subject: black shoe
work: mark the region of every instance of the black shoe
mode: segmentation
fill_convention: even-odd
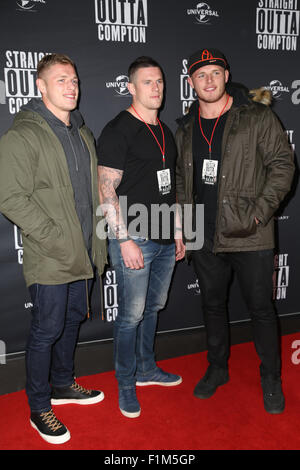
[[[77,404],[82,405],[86,405],[98,403],[104,399],[104,393],[100,391],[92,390],[88,390],[78,384],[75,381],[71,386],[65,387],[52,387],[51,400],[52,405]]]
[[[220,368],[210,365],[209,366],[206,373],[203,378],[199,381],[194,390],[194,394],[197,398],[204,399],[210,398],[216,391],[217,387],[226,383],[229,381],[229,376],[227,368],[226,369]]]
[[[51,444],[61,444],[66,442],[71,438],[70,434],[68,430],[56,417],[52,409],[48,410],[50,411],[40,413],[38,412],[32,412],[30,420],[31,425],[40,435],[45,441]]]
[[[281,382],[281,378],[275,378],[272,376],[261,377],[261,383],[263,391],[264,408],[268,413],[275,414],[279,414],[283,412],[285,407],[285,399],[282,391]]]

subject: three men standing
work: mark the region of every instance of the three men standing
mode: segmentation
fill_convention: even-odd
[[[157,368],[154,355],[154,344],[158,313],[165,305],[175,263],[185,255],[178,214],[174,211],[168,219],[154,217],[153,206],[175,207],[176,193],[180,204],[205,204],[205,246],[191,255],[201,290],[207,334],[209,368],[194,390],[196,397],[204,399],[213,395],[218,387],[228,381],[229,335],[226,309],[227,293],[232,271],[236,272],[242,292],[252,318],[256,350],[261,360],[260,368],[265,410],[271,413],[281,413],[285,405],[281,387],[277,322],[271,299],[274,238],[273,215],[290,188],[294,170],[291,150],[278,120],[268,107],[252,100],[241,88],[226,89],[229,73],[227,60],[219,50],[203,48],[189,58],[189,82],[199,96],[189,113],[180,120],[175,143],[171,131],[157,116],[163,100],[164,81],[161,66],[150,57],[139,57],[129,68],[129,88],[133,104],[107,124],[98,140],[98,171],[100,202],[110,229],[109,254],[118,279],[119,313],[115,323],[114,342],[115,366],[119,389],[119,406],[122,414],[130,418],[139,417],[141,410],[136,394],[136,387],[149,385],[174,386],[181,383],[182,377]],[[31,424],[48,443],[63,443],[71,437],[69,431],[54,415],[50,404],[76,403],[85,404],[100,402],[104,397],[103,392],[84,389],[74,382],[73,358],[80,324],[84,318],[95,265],[101,275],[106,261],[105,236],[96,237],[96,209],[99,203],[97,183],[97,161],[93,138],[76,108],[78,96],[78,80],[74,63],[66,56],[52,53],[39,62],[37,84],[43,100],[32,99],[16,116],[13,126],[0,140],[0,211],[21,228],[24,248],[24,276],[34,304],[26,357],[27,375],[26,389],[31,410]],[[136,204],[145,208],[147,216],[135,224]],[[175,192],[175,171],[177,150],[177,178]],[[126,210],[121,204],[126,199]]]

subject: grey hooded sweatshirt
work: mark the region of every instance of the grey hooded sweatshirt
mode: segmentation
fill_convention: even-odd
[[[92,202],[91,185],[90,155],[87,148],[79,133],[79,129],[83,124],[83,119],[81,113],[77,110],[70,112],[70,126],[68,126],[55,116],[45,105],[41,99],[34,98],[20,109],[33,111],[41,115],[47,122],[59,140],[64,150],[69,170],[72,185],[74,193],[75,207],[81,226],[86,247],[90,256],[91,252],[92,241],[93,219],[92,214],[93,206]]]

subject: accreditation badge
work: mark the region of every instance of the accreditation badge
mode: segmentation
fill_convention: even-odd
[[[170,193],[171,189],[171,178],[170,169],[165,169],[157,171],[158,185],[159,191],[161,195],[165,195]]]
[[[207,159],[203,159],[202,177],[202,181],[204,184],[215,185],[217,181],[218,160]]]

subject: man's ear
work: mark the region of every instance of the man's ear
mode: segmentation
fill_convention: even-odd
[[[227,83],[229,78],[229,71],[227,70],[225,70],[225,83]]]
[[[41,94],[45,93],[46,91],[46,86],[45,81],[41,78],[37,78],[36,83],[37,87]]]
[[[194,87],[193,82],[191,77],[189,76],[187,80],[189,84],[193,89]]]
[[[129,82],[127,83],[127,87],[131,95],[134,96],[136,94],[135,85],[133,83]]]

